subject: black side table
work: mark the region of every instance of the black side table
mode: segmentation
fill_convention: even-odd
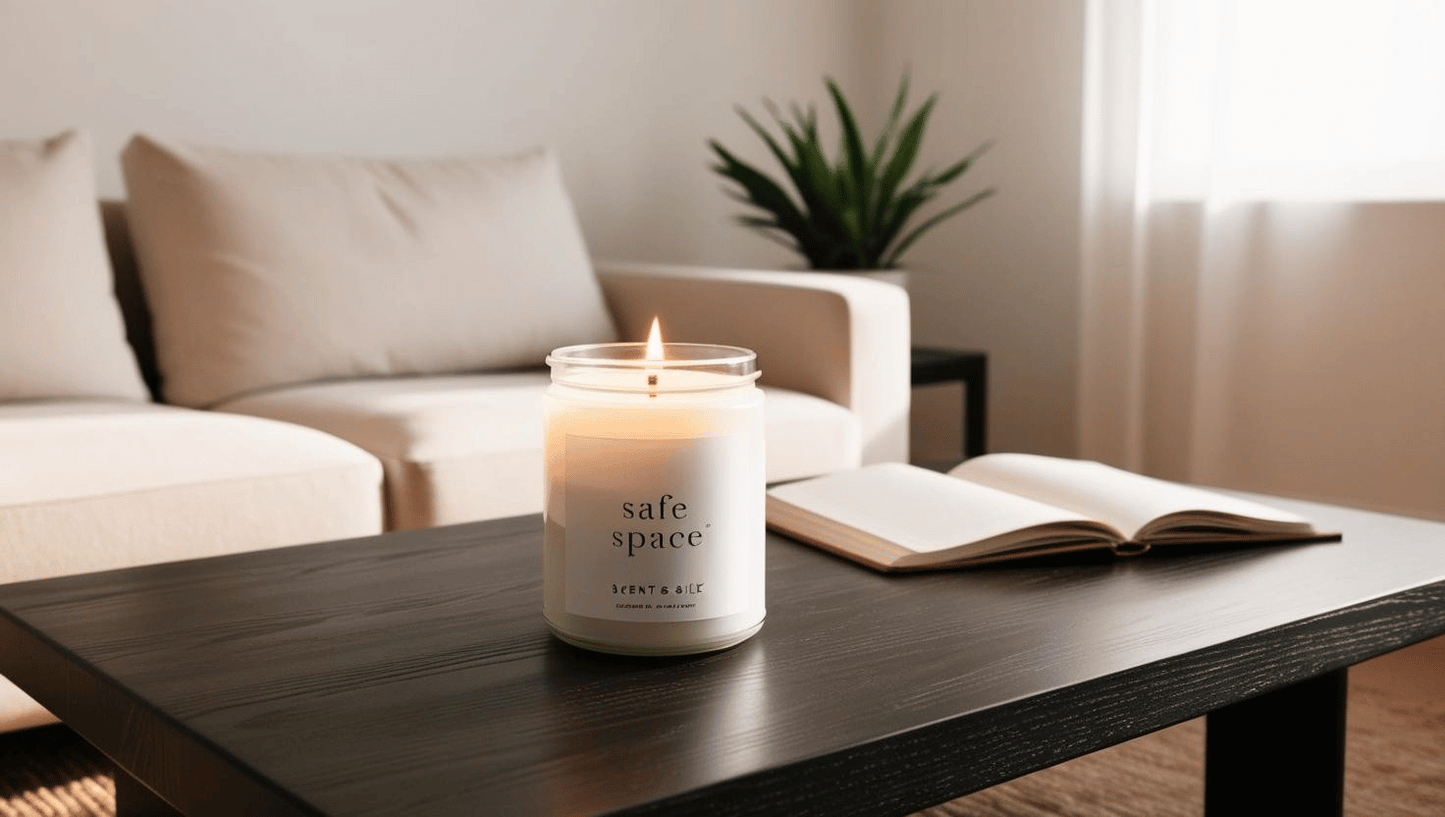
[[[928,347],[913,347],[911,358],[911,384],[915,386],[955,381],[962,383],[964,388],[963,437],[963,452],[966,459],[986,453],[987,378],[987,352],[956,350]]]

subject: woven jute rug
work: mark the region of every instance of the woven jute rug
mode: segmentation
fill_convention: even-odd
[[[1445,639],[1440,639],[1360,665],[1351,672],[1347,734],[1346,813],[1352,817],[1438,817],[1445,814]],[[1191,721],[923,811],[914,817],[1195,817],[1203,813],[1203,719]],[[63,727],[49,727],[0,737],[0,817],[111,817],[114,813],[113,785],[101,756]]]
[[[68,730],[56,725],[0,736],[0,817],[112,817],[115,813],[113,784],[102,756]]]

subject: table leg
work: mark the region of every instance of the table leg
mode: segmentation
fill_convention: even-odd
[[[181,817],[181,813],[124,770],[117,766],[112,769],[115,785],[116,817]]]
[[[1341,815],[1343,810],[1347,670],[1338,670],[1210,713],[1206,718],[1205,815]]]
[[[964,437],[964,457],[969,458],[987,453],[987,362],[985,358],[981,358],[977,361],[975,370],[965,382],[965,422],[963,431]]]

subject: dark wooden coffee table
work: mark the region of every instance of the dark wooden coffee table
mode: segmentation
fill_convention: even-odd
[[[598,814],[904,814],[1209,712],[1207,807],[1221,813],[1339,813],[1341,795],[1345,667],[1445,631],[1445,525],[1279,500],[1346,535],[1343,542],[1090,563],[1056,563],[898,577],[879,575],[783,538],[769,540],[769,618],[760,635],[730,651],[691,659],[643,660],[590,655],[551,639],[541,618],[540,519],[527,517],[0,587],[0,670],[119,764],[121,814],[166,812],[164,800],[193,815]]]

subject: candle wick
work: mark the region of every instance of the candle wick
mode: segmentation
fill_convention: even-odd
[[[658,384],[658,374],[649,374],[647,377],[647,383],[649,387],[649,398],[656,398],[657,394],[656,391],[656,387]]]

